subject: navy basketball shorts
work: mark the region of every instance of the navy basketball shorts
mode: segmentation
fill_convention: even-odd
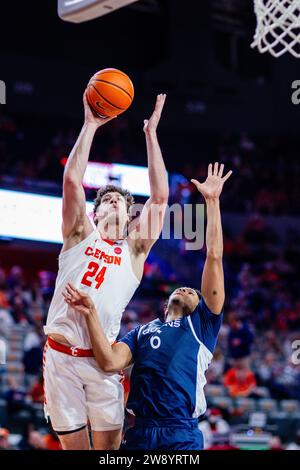
[[[203,450],[203,438],[202,433],[198,428],[198,423],[197,419],[176,419],[172,418],[162,419],[150,419],[136,418],[134,427],[130,428],[126,432],[120,448],[122,450],[198,450]]]

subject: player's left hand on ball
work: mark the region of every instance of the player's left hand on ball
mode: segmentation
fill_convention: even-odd
[[[93,302],[90,296],[86,293],[77,289],[70,281],[65,287],[65,289],[62,294],[66,303],[79,313],[86,315],[89,315],[92,307],[94,306]]]
[[[160,120],[161,115],[165,102],[167,94],[159,94],[157,97],[155,108],[152,115],[149,120],[144,120],[144,127],[143,129],[145,133],[157,132],[156,131],[157,127]]]
[[[224,184],[231,175],[233,171],[228,171],[225,176],[223,176],[224,164],[219,165],[219,163],[214,163],[214,168],[212,164],[209,164],[208,169],[208,174],[207,178],[204,183],[201,183],[195,179],[191,179],[191,181],[196,187],[206,200],[211,199],[218,199],[221,193]]]

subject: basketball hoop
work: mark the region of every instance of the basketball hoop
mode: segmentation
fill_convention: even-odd
[[[251,45],[252,48],[257,47],[260,53],[269,52],[275,57],[279,57],[287,52],[300,59],[300,0],[254,0],[255,12],[257,19],[257,25],[253,42]]]

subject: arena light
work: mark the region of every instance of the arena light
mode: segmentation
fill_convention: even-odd
[[[0,237],[5,238],[13,238],[45,242],[58,243],[62,243],[61,229],[62,217],[62,198],[31,193],[0,189]],[[114,184],[119,185],[131,191],[133,195],[150,196],[150,191],[148,172],[147,167],[140,167],[131,165],[115,164],[106,164],[94,162],[89,162],[84,176],[83,185],[88,188],[97,189],[101,186],[108,184]],[[91,214],[93,209],[93,202],[87,202],[87,214]]]
[[[62,198],[25,192],[0,189],[0,235],[3,239],[12,238],[44,242],[58,243],[62,243],[61,229],[62,217]],[[95,162],[89,162],[84,176],[83,185],[88,188],[97,189],[102,185],[111,184],[119,185],[131,191],[133,195],[150,196],[150,188],[147,167],[119,164],[106,164]],[[93,202],[88,201],[86,210],[88,215],[91,215],[93,210]]]
[[[150,196],[150,189],[148,171],[147,167],[143,167],[139,166],[122,164],[109,164],[94,162],[88,162],[87,168],[83,180],[83,185],[88,188],[96,189],[107,184],[115,184],[129,190],[133,195],[144,196]]]
[[[54,243],[62,243],[61,227],[62,221],[62,198],[58,197],[40,195],[38,194],[0,189],[0,237],[7,239],[11,238]],[[93,202],[87,202],[87,214],[92,213],[93,207]]]
[[[79,23],[87,21],[105,15],[130,4],[134,3],[139,0],[58,0],[58,15],[62,20],[71,22],[75,23]]]

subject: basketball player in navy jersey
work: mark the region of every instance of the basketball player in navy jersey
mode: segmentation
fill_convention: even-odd
[[[126,409],[136,416],[134,427],[129,429],[124,436],[122,448],[128,450],[152,450],[156,449],[173,450],[200,450],[203,446],[203,437],[197,426],[198,418],[206,411],[206,403],[204,394],[205,374],[212,358],[222,320],[224,299],[224,279],[222,263],[223,242],[219,199],[224,183],[231,175],[231,170],[223,177],[224,165],[209,164],[207,180],[202,184],[195,180],[191,180],[205,199],[207,210],[207,224],[206,239],[207,255],[202,277],[201,293],[194,288],[182,287],[175,290],[168,299],[164,322],[158,319],[131,331],[115,345],[111,346],[101,328],[93,301],[85,292],[78,291],[71,283],[67,285],[63,294],[65,301],[81,314],[85,315],[95,357],[101,369],[109,373],[116,372],[133,364],[130,393]]]

